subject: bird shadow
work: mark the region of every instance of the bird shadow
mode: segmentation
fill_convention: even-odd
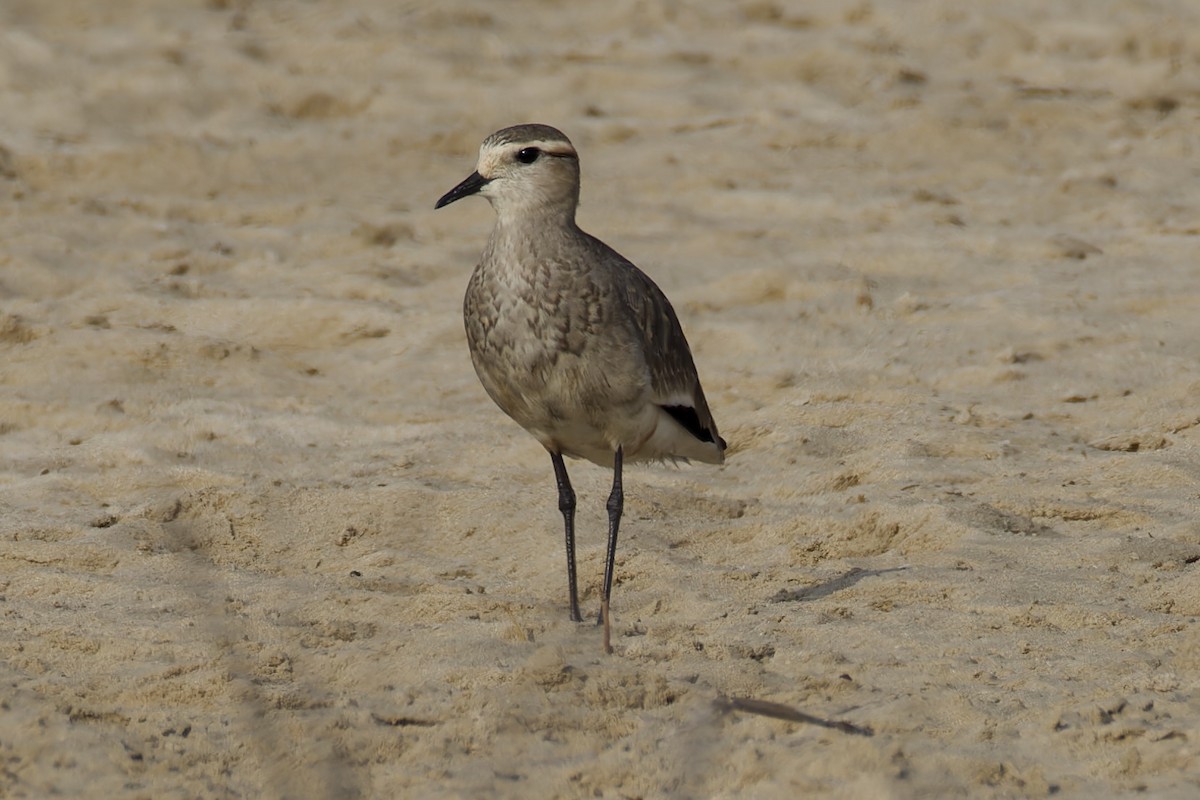
[[[828,597],[852,586],[864,579],[889,573],[907,570],[908,566],[902,566],[883,569],[865,569],[857,567],[852,568],[843,574],[823,582],[802,588],[781,590],[770,598],[770,602],[794,602],[809,601]]]

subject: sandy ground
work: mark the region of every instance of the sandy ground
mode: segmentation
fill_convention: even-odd
[[[1078,2],[644,3],[171,0],[3,0],[0,16],[0,795],[15,798],[898,797],[1197,797],[1200,781],[1200,10],[1192,0]],[[631,467],[614,605],[616,654],[603,656],[597,628],[568,622],[559,515],[548,457],[491,404],[472,373],[460,320],[461,294],[493,219],[481,199],[433,212],[433,201],[472,170],[479,140],[496,128],[529,120],[562,127],[583,154],[583,225],[646,269],[676,302],[731,457],[725,467]],[[609,472],[577,463],[584,609],[597,609]],[[763,700],[870,731],[871,736],[729,709],[728,698]]]

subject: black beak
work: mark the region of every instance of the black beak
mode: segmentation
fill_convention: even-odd
[[[443,196],[435,203],[435,209],[439,209],[463,198],[477,193],[491,181],[483,177],[478,172],[474,172]]]

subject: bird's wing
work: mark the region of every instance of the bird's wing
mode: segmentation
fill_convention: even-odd
[[[623,287],[634,324],[641,336],[646,360],[651,375],[653,400],[699,440],[716,443],[723,451],[725,444],[719,435],[702,389],[691,352],[674,309],[665,295],[653,281],[632,263],[622,259]]]

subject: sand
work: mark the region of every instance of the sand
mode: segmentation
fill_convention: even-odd
[[[0,6],[0,796],[16,798],[658,798],[1197,797],[1200,783],[1200,9],[1190,0],[1079,2],[544,3],[251,0],[5,0]],[[433,212],[433,201],[471,171],[479,141],[496,128],[529,120],[560,126],[582,151],[582,224],[647,270],[676,303],[730,455],[726,466],[630,467],[614,601],[614,655],[604,656],[597,627],[568,622],[561,531],[550,462],[538,444],[492,406],[472,372],[460,319],[461,294],[493,220],[480,199]],[[597,609],[610,472],[576,461],[582,604]],[[755,714],[747,699],[857,726],[851,730]]]

